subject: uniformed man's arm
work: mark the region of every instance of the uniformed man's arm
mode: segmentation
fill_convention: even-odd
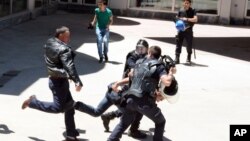
[[[113,91],[118,92],[122,89],[119,88],[124,85],[129,83],[129,77],[127,77],[114,83],[112,86]]]
[[[199,22],[198,21],[198,17],[196,15],[192,18],[188,18],[184,17],[179,19],[182,19],[184,21],[195,23]]]
[[[129,68],[134,68],[137,60],[139,60],[134,56],[130,56],[129,58],[128,56],[127,63],[128,67],[129,65]]]

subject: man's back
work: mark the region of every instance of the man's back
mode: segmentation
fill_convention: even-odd
[[[158,84],[159,80],[159,78],[157,72],[158,66],[162,64],[156,59],[152,59],[145,57],[146,58],[139,59],[136,63],[131,80],[131,85],[129,90],[129,94],[130,93],[138,97],[141,97],[145,95],[153,96],[153,94]]]

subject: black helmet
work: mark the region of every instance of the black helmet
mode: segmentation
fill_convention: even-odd
[[[136,47],[136,48],[139,47],[144,47],[148,48],[149,46],[147,41],[143,39],[141,39],[137,42]]]
[[[147,51],[149,46],[147,41],[143,39],[141,39],[137,42],[136,47],[136,52],[141,55],[143,55],[147,54]]]

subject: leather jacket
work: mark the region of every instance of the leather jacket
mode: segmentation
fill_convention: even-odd
[[[71,47],[66,44],[58,39],[58,38],[53,37],[53,38],[48,39],[47,43],[44,45],[45,53],[44,58],[45,56],[45,60],[47,67],[48,73],[50,77],[59,78],[67,78],[71,79],[76,83],[74,84],[78,85],[82,86],[82,83],[77,72],[74,64],[74,60],[75,54],[71,49]]]

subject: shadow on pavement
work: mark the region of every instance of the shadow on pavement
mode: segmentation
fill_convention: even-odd
[[[45,140],[34,137],[27,137],[31,139],[31,140],[38,141],[47,141]]]
[[[195,49],[212,53],[238,59],[248,61],[250,61],[250,37],[195,37],[194,39],[194,43],[193,45]],[[146,37],[155,40],[173,44],[177,44],[175,42],[175,38],[163,37]],[[196,54],[198,59],[199,54]],[[184,48],[183,49],[183,51],[186,51]],[[184,42],[184,47],[185,45],[185,40]]]
[[[86,130],[78,129],[76,130],[81,134],[85,134],[86,132]],[[90,141],[88,139],[76,138],[80,141]],[[66,139],[66,132],[63,132],[63,135]]]
[[[44,52],[43,47],[48,38],[52,37],[56,28],[63,25],[69,27],[71,32],[71,40],[69,44],[74,51],[84,45],[88,45],[89,43],[96,44],[96,39],[95,30],[87,30],[88,23],[88,19],[93,18],[92,15],[84,14],[73,14],[61,11],[55,13],[57,14],[46,16],[42,16],[36,19],[2,30],[0,34],[1,51],[0,53],[1,59],[0,57],[1,66],[0,75],[11,70],[17,71],[21,72],[16,77],[10,78],[13,79],[1,85],[0,89],[0,93],[4,94],[17,96],[39,79],[42,78],[47,78],[47,73],[43,55]],[[76,67],[79,75],[94,73],[104,68],[105,63],[98,63],[98,58],[92,56],[84,53],[76,52],[77,54],[75,61]],[[110,42],[117,42],[125,39],[123,36],[114,32],[110,32]],[[116,18],[117,21],[114,23],[119,25],[126,24],[137,24],[139,23],[124,19]],[[109,59],[109,63],[117,65],[121,64],[123,62],[117,62]],[[96,55],[97,53],[97,46],[96,48]],[[109,47],[112,49],[112,46]]]
[[[0,124],[0,134],[6,134],[15,133],[13,131],[9,129],[7,125],[3,124]]]
[[[132,138],[139,141],[152,141],[153,140],[153,136],[154,128],[150,128],[149,131],[143,130],[139,130],[142,132],[147,134],[147,137],[144,139],[140,139]],[[173,141],[165,137],[163,137],[163,141]],[[128,134],[124,132],[123,135],[124,137],[124,135],[128,136]],[[113,133],[111,132],[113,131],[109,132],[109,133]]]
[[[179,63],[186,66],[197,67],[208,67],[208,65],[201,64],[195,63],[195,59],[192,59],[194,60],[190,63],[192,64],[186,63]]]
[[[146,140],[140,140],[143,141],[149,141],[153,140],[153,135],[155,128],[150,128],[149,131],[147,131],[148,136]],[[173,141],[165,137],[163,137],[163,141]],[[164,132],[165,132],[165,131],[164,130]]]

